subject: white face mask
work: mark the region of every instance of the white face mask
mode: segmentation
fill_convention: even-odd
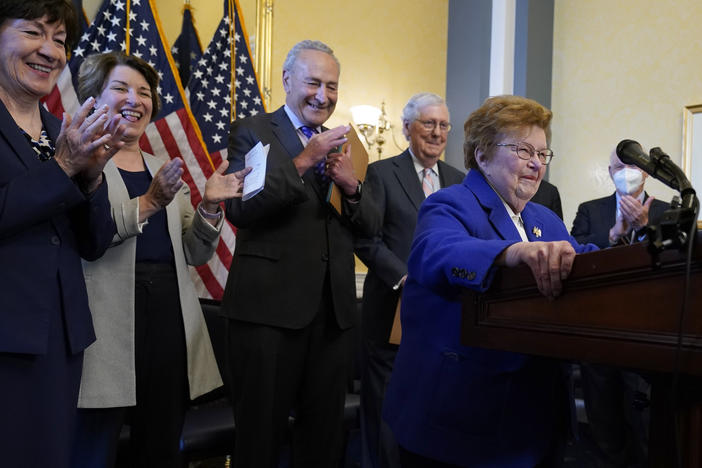
[[[614,173],[613,180],[617,191],[621,194],[631,195],[637,191],[642,185],[644,180],[642,172],[640,170],[627,167],[624,168]]]

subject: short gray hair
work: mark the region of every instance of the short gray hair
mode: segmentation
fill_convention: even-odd
[[[290,50],[287,55],[283,65],[283,71],[291,71],[301,51],[306,50],[316,50],[330,55],[334,59],[340,71],[340,64],[332,49],[321,41],[313,40],[303,40],[294,45]]]
[[[445,100],[436,94],[425,92],[415,94],[411,97],[403,109],[401,118],[403,126],[403,132],[406,138],[410,136],[405,133],[405,125],[410,123],[419,118],[422,109],[432,106],[446,105]],[[449,114],[449,120],[450,118],[450,112]]]

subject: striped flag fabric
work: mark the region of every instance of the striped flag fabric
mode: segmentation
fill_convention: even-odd
[[[240,6],[233,0],[224,0],[223,16],[211,40],[193,72],[188,88],[188,93],[190,104],[208,151],[215,167],[227,158],[227,148],[230,123],[236,118],[242,118],[265,111],[264,105],[254,69],[245,29],[240,18]],[[226,271],[222,272],[213,266],[213,270],[218,277],[221,272],[225,278],[231,262],[235,244],[234,228],[229,224],[229,229],[223,229],[218,252]]]
[[[213,37],[193,73],[193,78],[188,86],[188,93],[190,104],[210,154],[215,165],[227,157],[228,132],[231,121],[265,112],[264,105],[253,64],[245,30],[239,14],[240,9],[238,3],[233,0],[224,0],[224,14]]]
[[[197,30],[194,25],[190,3],[186,3],[183,8],[183,16],[181,32],[171,47],[171,51],[183,86],[187,86],[192,72],[196,67],[198,62],[202,56],[202,47]]]
[[[69,113],[75,112],[79,106],[75,90],[77,81],[78,70],[84,58],[91,54],[116,50],[121,50],[144,59],[157,70],[161,79],[158,91],[163,106],[158,116],[150,123],[140,141],[141,149],[157,156],[167,155],[171,158],[180,157],[186,163],[183,179],[190,187],[193,206],[197,205],[201,200],[206,180],[213,173],[214,168],[186,99],[184,90],[181,83],[152,0],[105,0],[101,6],[94,21],[83,35],[68,64],[60,76],[55,90],[49,96],[44,105],[59,117],[64,110]],[[227,241],[220,240],[214,256],[207,264],[191,270],[200,297],[221,299],[231,261],[234,242],[234,234],[231,226],[225,223],[222,235]]]

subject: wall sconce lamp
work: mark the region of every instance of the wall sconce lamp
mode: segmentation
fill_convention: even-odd
[[[381,109],[368,105],[351,106],[352,119],[361,133],[370,151],[375,144],[378,154],[378,159],[381,159],[383,147],[386,141],[385,132],[390,131],[392,127],[387,118],[384,100],[381,105]]]

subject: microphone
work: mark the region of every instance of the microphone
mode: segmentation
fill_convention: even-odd
[[[616,154],[623,163],[636,166],[673,189],[680,191],[679,176],[680,170],[660,148],[655,148],[651,150],[651,157],[645,153],[642,147],[638,142],[626,139],[621,141],[617,146]]]

